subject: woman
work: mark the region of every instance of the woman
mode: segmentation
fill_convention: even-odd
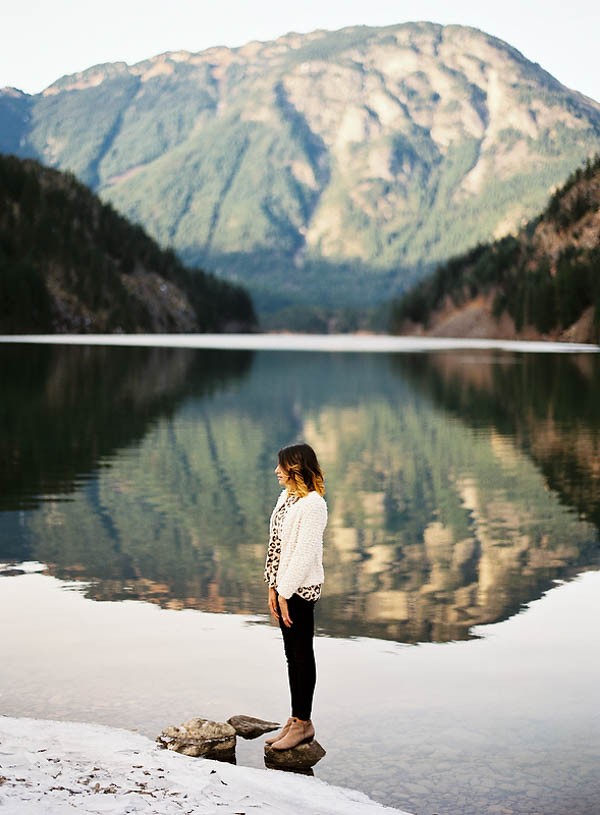
[[[314,625],[314,607],[320,596],[324,575],[322,561],[323,534],[327,521],[327,507],[323,496],[325,492],[323,475],[314,450],[307,444],[302,443],[282,448],[278,454],[278,463],[274,473],[283,488],[270,519],[270,534],[265,569],[265,579],[269,586],[268,602],[271,613],[277,618],[282,632],[287,665],[291,700],[291,716],[278,734],[265,741],[276,750],[287,750],[314,738],[315,732],[311,719],[312,704],[316,679],[316,667],[313,647]]]

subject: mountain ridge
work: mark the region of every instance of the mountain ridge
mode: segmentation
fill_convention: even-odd
[[[52,165],[68,168],[127,216],[144,225],[161,244],[173,246],[185,262],[213,269],[220,275],[248,284],[262,312],[293,305],[372,306],[405,289],[438,263],[481,240],[507,233],[540,208],[551,187],[562,182],[572,168],[600,147],[600,104],[566,87],[508,43],[472,28],[421,22],[379,28],[351,26],[336,32],[289,33],[273,41],[248,43],[235,49],[220,46],[199,52],[171,51],[133,64],[107,63],[61,78],[24,104],[18,148]],[[0,99],[0,123],[7,121],[7,101]],[[18,106],[12,98],[12,145]]]

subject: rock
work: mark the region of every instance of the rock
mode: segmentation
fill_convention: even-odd
[[[203,757],[225,761],[235,761],[236,731],[229,723],[216,722],[200,718],[194,718],[183,724],[165,728],[155,741],[162,747],[191,757]]]
[[[308,770],[320,761],[326,754],[324,748],[315,740],[287,750],[274,750],[270,745],[265,745],[265,763],[267,767],[282,769],[287,769],[300,772]]]
[[[278,728],[281,724],[272,722],[245,715],[235,715],[228,719],[228,723],[234,728],[236,733],[243,738],[248,739],[254,739],[264,734],[272,731]]]

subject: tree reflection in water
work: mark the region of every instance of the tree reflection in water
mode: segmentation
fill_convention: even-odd
[[[85,593],[96,599],[140,598],[169,607],[240,613],[266,613],[262,570],[268,517],[278,489],[271,472],[278,447],[301,436],[316,447],[326,472],[330,518],[326,544],[326,589],[317,616],[323,632],[334,636],[375,636],[407,642],[465,639],[473,625],[503,619],[552,586],[552,581],[598,566],[599,481],[598,358],[590,356],[437,353],[384,355],[263,352],[259,353],[142,349],[2,347],[2,446],[5,462],[0,527],[3,559],[39,558],[56,576],[85,580]]]

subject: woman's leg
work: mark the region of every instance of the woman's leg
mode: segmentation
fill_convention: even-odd
[[[305,721],[311,719],[312,705],[316,681],[316,667],[313,644],[314,630],[314,602],[305,600],[295,593],[288,601],[288,607],[293,625],[289,629],[280,621],[288,670],[291,701],[291,712],[292,716]]]

